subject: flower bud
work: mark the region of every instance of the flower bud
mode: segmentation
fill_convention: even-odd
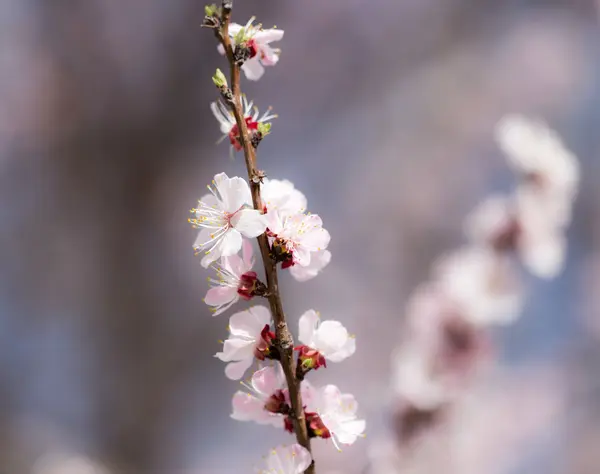
[[[210,17],[214,17],[219,15],[219,6],[218,8],[216,4],[205,5],[205,16]]]
[[[329,430],[325,425],[317,413],[305,413],[307,425],[309,429],[309,437],[319,437],[325,439],[331,438],[331,434]]]
[[[254,351],[254,355],[256,359],[262,361],[266,359],[275,359],[275,360],[279,358],[279,353],[275,345],[276,341],[276,334],[270,330],[270,327],[267,323],[261,332],[260,340],[256,343]]]
[[[228,87],[227,80],[225,76],[221,70],[217,68],[217,69],[214,75],[213,75],[212,79],[214,83],[219,89],[223,89],[227,87]]]
[[[316,370],[321,367],[326,367],[326,361],[324,356],[320,352],[305,345],[303,345],[296,348],[299,352],[298,360],[303,369],[305,373],[312,369]]]

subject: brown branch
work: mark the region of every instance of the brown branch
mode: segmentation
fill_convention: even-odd
[[[287,324],[280,296],[278,284],[277,264],[271,257],[267,235],[265,233],[257,237],[265,270],[268,292],[268,299],[273,317],[280,351],[280,362],[284,371],[289,392],[292,408],[291,416],[294,422],[295,435],[298,443],[311,452],[310,440],[305,419],[300,387],[301,381],[296,378],[296,369],[293,355],[294,341]],[[243,148],[254,208],[263,211],[260,187],[261,178],[265,175],[256,167],[256,152],[251,140],[245,120],[241,97],[240,82],[240,66],[236,64],[232,43],[228,33],[231,15],[231,1],[224,0],[222,5],[221,28],[214,29],[217,37],[225,49],[230,68],[230,86],[233,97],[233,104],[230,104],[239,130],[239,140]],[[315,474],[314,460],[310,467],[306,470],[304,474]]]

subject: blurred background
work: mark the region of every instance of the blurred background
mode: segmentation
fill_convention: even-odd
[[[284,30],[281,61],[257,83],[243,83],[246,92],[262,110],[271,104],[280,116],[259,149],[259,164],[271,178],[290,178],[309,198],[309,209],[320,214],[332,235],[333,261],[320,278],[300,284],[283,274],[283,300],[294,330],[298,316],[311,307],[343,323],[357,336],[358,350],[353,359],[314,374],[315,383],[332,382],[358,397],[369,435],[339,455],[329,442],[314,443],[320,472],[361,473],[389,428],[389,355],[400,334],[404,304],[438,255],[461,245],[462,218],[491,191],[512,190],[513,178],[493,140],[493,124],[507,112],[544,117],[581,159],[583,180],[569,237],[569,259],[563,275],[549,282],[527,279],[527,308],[518,323],[495,334],[499,359],[461,420],[465,450],[443,472],[583,474],[600,473],[600,125],[600,4],[593,0],[288,0],[234,1],[234,19],[243,24],[253,14],[267,27],[275,25]],[[230,420],[230,397],[239,386],[223,376],[223,364],[213,357],[226,333],[227,314],[213,319],[203,301],[207,275],[191,250],[196,233],[187,222],[188,214],[214,174],[245,175],[241,157],[231,160],[208,105],[217,95],[210,78],[216,67],[225,67],[211,32],[201,29],[204,3],[197,0],[1,0],[0,17],[0,474],[223,474],[247,472],[271,446],[294,439],[271,428]]]

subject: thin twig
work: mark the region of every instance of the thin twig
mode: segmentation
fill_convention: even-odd
[[[300,387],[301,383],[296,377],[296,369],[293,355],[294,341],[287,324],[280,296],[278,284],[277,264],[271,257],[267,235],[265,233],[257,237],[265,270],[268,290],[268,299],[273,317],[279,346],[280,360],[287,382],[292,408],[291,416],[294,422],[294,429],[298,443],[311,452],[310,441],[305,419]],[[241,98],[240,81],[240,67],[235,63],[232,43],[228,33],[231,15],[231,1],[224,0],[222,6],[221,28],[215,30],[217,37],[225,49],[230,68],[230,85],[233,96],[232,110],[234,114],[239,131],[239,140],[243,148],[254,208],[262,212],[263,208],[260,190],[260,177],[265,175],[256,167],[256,153],[251,141],[244,115]],[[314,461],[304,474],[315,474]]]

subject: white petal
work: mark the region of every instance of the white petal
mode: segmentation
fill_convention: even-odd
[[[326,358],[331,354],[336,352],[342,348],[346,344],[349,337],[347,330],[340,322],[328,320],[322,322],[317,331],[315,337],[315,348],[321,352]]]
[[[284,31],[276,28],[272,29],[267,29],[257,32],[254,38],[259,42],[265,44],[272,42],[281,40],[284,35]]]
[[[255,390],[267,397],[273,394],[276,390],[281,389],[284,381],[281,367],[279,365],[275,366],[269,366],[259,370],[252,376],[252,385]]]
[[[345,344],[335,352],[327,356],[327,360],[333,362],[340,362],[354,354],[356,350],[356,341],[354,337],[348,337]]]
[[[365,431],[366,425],[366,420],[354,420],[352,421],[344,422],[341,426],[341,430],[335,432],[335,435],[341,444],[351,445],[356,441],[357,437],[361,435]]]
[[[566,240],[562,234],[555,232],[547,235],[528,239],[523,239],[520,249],[520,253],[525,265],[531,273],[540,278],[551,279],[558,275],[564,266],[566,251]]]
[[[215,354],[215,357],[224,362],[229,362],[242,360],[250,358],[251,362],[253,358],[254,342],[255,341],[232,337],[226,340],[223,346],[223,351]]]
[[[241,249],[242,243],[242,237],[240,233],[235,229],[231,228],[226,233],[219,244],[219,256],[230,256],[236,254]]]
[[[249,357],[236,362],[232,362],[228,364],[225,369],[225,376],[231,380],[240,380],[244,375],[247,369],[251,366],[254,359],[253,357]]]
[[[242,178],[238,177],[228,178],[223,172],[219,175],[215,176],[215,182],[225,210],[230,213],[233,214],[245,205],[250,205],[252,201],[250,190],[247,182]],[[224,175],[224,179],[220,177]]]
[[[199,231],[199,232],[195,241],[193,245],[193,248],[197,249],[201,249],[207,242],[211,240],[211,235],[213,231],[213,230],[205,228],[204,228]]]
[[[317,276],[323,268],[329,264],[331,260],[331,253],[327,250],[320,250],[322,251],[312,252],[310,262],[308,266],[293,265],[290,269],[290,273],[297,281],[302,282],[307,281]]]
[[[312,310],[308,310],[300,317],[299,322],[299,340],[304,344],[310,347],[313,342],[314,337],[319,321],[319,317],[316,311]]]
[[[294,263],[301,266],[309,266],[311,259],[311,253],[312,253],[310,249],[304,246],[299,246],[294,250],[293,255]]]
[[[263,401],[244,392],[239,391],[234,394],[232,401],[232,412],[231,417],[236,420],[241,421],[255,421],[263,417],[264,405],[264,401]]]
[[[260,51],[261,55],[260,59],[262,66],[272,66],[276,65],[279,60],[279,52],[266,44],[261,46]]]
[[[229,120],[227,116],[224,116],[220,108],[219,107],[217,102],[213,102],[209,105],[213,114],[219,123],[221,133],[225,134],[225,135],[229,134],[233,127],[233,123]]]
[[[307,208],[307,200],[303,193],[296,189],[293,183],[287,180],[265,179],[261,187],[261,192],[264,204],[269,212],[277,210],[281,217],[288,216],[302,212]]]
[[[229,303],[238,297],[236,288],[226,287],[214,287],[209,289],[205,297],[205,303],[210,306],[221,306]]]
[[[203,203],[208,206],[212,207],[216,209],[220,209],[221,208],[221,204],[219,200],[211,193],[207,193],[199,200]],[[201,213],[196,213],[197,216],[201,215]]]
[[[256,474],[302,474],[310,465],[312,461],[310,454],[307,450],[298,444],[290,446],[279,446],[270,451],[264,460],[261,466],[254,470]]]
[[[264,68],[260,62],[258,55],[253,58],[248,60],[243,64],[242,69],[244,72],[247,79],[252,81],[256,81],[260,79],[264,73]]]
[[[236,313],[231,316],[229,323],[229,328],[231,334],[253,339],[257,339],[265,325],[270,323],[271,317],[269,309],[263,306],[253,306],[247,310]]]
[[[247,271],[246,266],[242,259],[239,255],[235,254],[227,257],[222,257],[221,262],[221,266],[227,271],[233,274],[239,279],[240,276]],[[243,249],[243,242],[242,247]]]
[[[216,246],[216,247],[206,254],[205,255],[201,260],[201,265],[203,268],[207,268],[214,262],[218,260],[221,256],[219,246]]]
[[[252,209],[242,209],[236,213],[234,217],[231,220],[232,225],[247,238],[254,238],[264,233],[267,227],[267,220],[266,216],[260,213],[260,211]]]
[[[330,241],[330,235],[328,231],[320,227],[313,227],[308,230],[303,235],[301,241],[302,245],[308,248],[312,251],[316,251],[324,249],[327,247]]]

